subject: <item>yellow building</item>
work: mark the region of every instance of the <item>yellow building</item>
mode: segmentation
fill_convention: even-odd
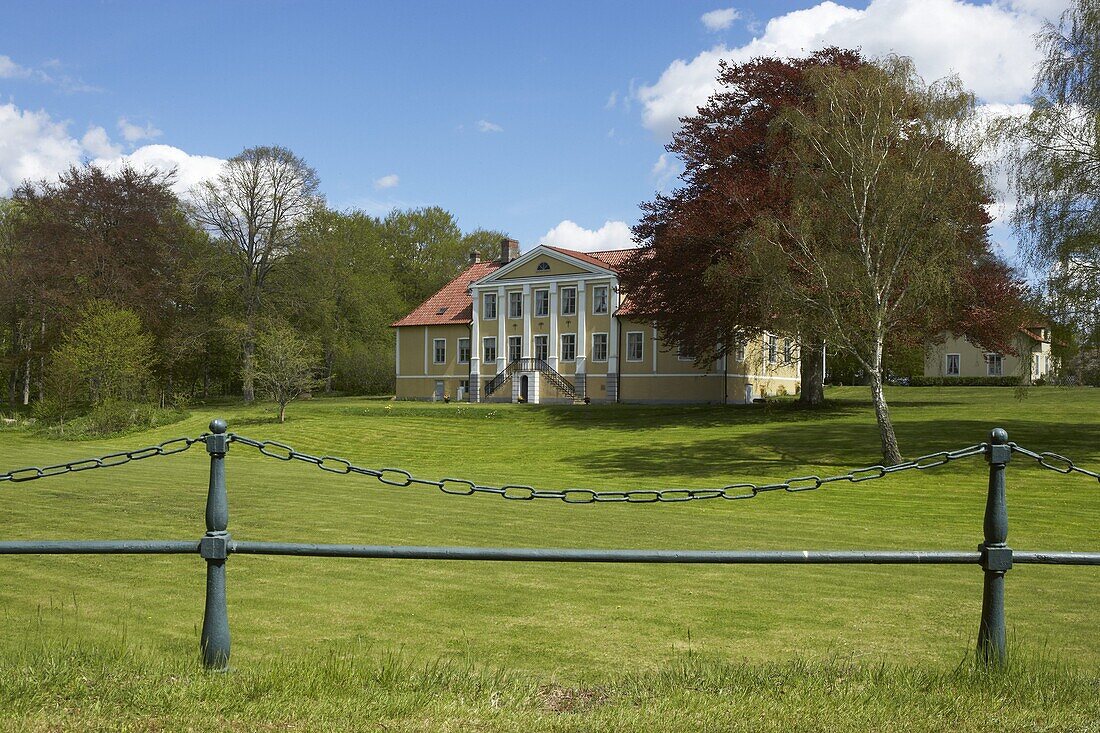
[[[631,313],[625,294],[619,289],[618,268],[635,250],[617,250],[587,253],[541,245],[520,256],[518,241],[505,239],[497,259],[483,263],[475,252],[465,271],[403,319],[393,324],[396,332],[396,391],[398,398],[473,401],[577,402],[586,399],[598,402],[686,402],[743,403],[768,395],[797,393],[800,383],[797,345],[789,338],[773,334],[734,347],[727,356],[709,364],[696,365],[694,359],[665,342],[649,320]]]
[[[1017,354],[1011,354],[987,351],[975,345],[965,338],[945,332],[933,343],[926,347],[924,375],[929,377],[958,378],[981,377],[1019,377],[1025,384],[1050,377],[1056,366],[1055,358],[1051,352],[1051,332],[1048,325],[1033,325],[1020,328],[1014,339],[1013,348]]]

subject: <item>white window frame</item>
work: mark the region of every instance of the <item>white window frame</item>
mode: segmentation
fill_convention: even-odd
[[[534,317],[548,317],[550,314],[550,293],[549,289],[538,289],[533,291],[533,313]],[[545,296],[542,304],[546,307],[540,310],[540,296]]]
[[[766,354],[768,363],[773,365],[777,363],[778,355],[778,337],[773,334],[766,335]]]
[[[433,338],[433,364],[446,364],[446,338]],[[443,358],[439,359],[440,348],[439,346],[442,342],[442,348]]]
[[[508,319],[523,319],[523,292],[508,292]],[[513,304],[518,304],[518,315],[514,313]]]
[[[522,357],[522,336],[509,336],[507,344],[508,352],[507,354],[509,363],[517,359]],[[518,354],[516,357],[512,358],[512,346],[513,342],[518,344],[517,350]]]
[[[497,293],[493,292],[487,292],[482,294],[482,318],[485,320],[497,320],[498,316],[498,310]],[[490,309],[490,302],[492,305]]]
[[[793,363],[793,343],[791,339],[785,338],[783,342],[783,361],[788,364]]]
[[[685,362],[694,362],[696,357],[689,355],[685,355],[685,347],[682,345],[677,345],[677,360]]]
[[[562,316],[575,316],[577,311],[577,288],[573,286],[561,288],[560,303],[561,305],[560,310]],[[571,292],[571,298],[566,297],[567,292]],[[571,306],[567,311],[566,307],[567,303]]]
[[[626,333],[626,361],[631,362],[640,362],[644,361],[644,347],[645,335],[643,331],[630,331]],[[631,337],[638,336],[638,354],[636,358],[632,357],[631,352]]]
[[[949,353],[945,355],[945,376],[952,377],[959,377],[961,374],[961,354],[957,353]],[[952,357],[954,356],[956,368],[953,374],[951,368]]]
[[[744,362],[746,359],[746,345],[744,341],[739,341],[735,344],[733,356],[735,362]]]
[[[1004,376],[1003,371],[1003,355],[996,352],[985,352],[986,376],[989,377],[999,377]],[[995,362],[998,366],[997,373],[993,373],[992,367]]]
[[[489,337],[483,337],[482,355],[485,363],[496,361],[498,352],[497,347],[497,339],[494,335]],[[489,343],[492,342],[492,358],[489,357]]]
[[[606,332],[594,332],[592,335],[592,361],[602,363],[608,361],[609,347],[609,334]],[[599,336],[603,336],[604,353],[602,358],[598,358],[598,352],[596,346],[596,338]]]
[[[609,309],[609,285],[593,285],[592,310],[592,315],[604,315],[608,313]],[[603,310],[597,310],[597,307],[600,302],[597,293],[602,290],[604,292],[603,303]]]
[[[576,358],[577,337],[577,333],[560,333],[559,360],[565,362],[575,362]],[[565,341],[566,337],[572,337],[572,356],[567,358],[566,355]]]
[[[469,364],[472,356],[470,341],[470,338],[466,337],[461,337],[457,339],[457,355],[459,364]],[[463,361],[463,342],[465,342],[466,350],[466,357]]]
[[[532,357],[546,361],[549,357],[549,334],[534,334],[532,337]],[[545,353],[543,356],[539,356],[538,352],[540,340],[540,338],[545,346]]]

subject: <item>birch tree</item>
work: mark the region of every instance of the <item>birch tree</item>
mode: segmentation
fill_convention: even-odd
[[[968,133],[975,102],[954,77],[926,86],[907,59],[892,57],[848,71],[825,67],[808,71],[813,104],[789,109],[775,121],[771,138],[783,141],[775,185],[788,191],[791,202],[789,215],[758,218],[752,236],[753,268],[779,296],[783,307],[802,311],[820,327],[830,345],[853,356],[868,374],[884,462],[893,465],[902,459],[883,388],[883,354],[892,337],[902,334],[934,334],[957,312],[960,286],[978,259],[989,254],[986,206],[991,200]]]
[[[286,148],[278,146],[246,148],[227,162],[218,176],[199,185],[193,192],[193,219],[225,244],[236,260],[238,267],[239,298],[243,316],[242,341],[242,392],[246,402],[255,399],[254,383],[256,337],[259,321],[264,312],[271,271],[298,245],[299,225],[308,219],[321,204],[318,175],[305,161]]]

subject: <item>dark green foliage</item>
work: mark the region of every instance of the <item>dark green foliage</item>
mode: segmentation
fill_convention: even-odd
[[[992,377],[986,376],[970,377],[911,376],[897,381],[896,384],[906,384],[913,387],[980,387],[984,386],[995,387],[1018,387],[1021,381],[1019,376],[1008,376]]]
[[[108,399],[97,404],[85,414],[65,422],[47,426],[45,432],[48,437],[75,441],[118,436],[165,426],[178,422],[188,416],[188,412],[175,408],[160,408],[150,403]]]

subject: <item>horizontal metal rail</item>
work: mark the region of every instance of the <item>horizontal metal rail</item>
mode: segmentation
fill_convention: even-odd
[[[606,563],[737,564],[980,564],[981,551],[905,550],[675,550],[539,548],[494,548],[455,546],[421,546],[294,543],[230,540],[227,550],[231,554],[382,559],[549,562]],[[200,541],[103,540],[85,541],[22,540],[0,542],[0,555],[53,554],[199,554]],[[1012,551],[1012,563],[1019,564],[1100,565],[1100,552]]]

